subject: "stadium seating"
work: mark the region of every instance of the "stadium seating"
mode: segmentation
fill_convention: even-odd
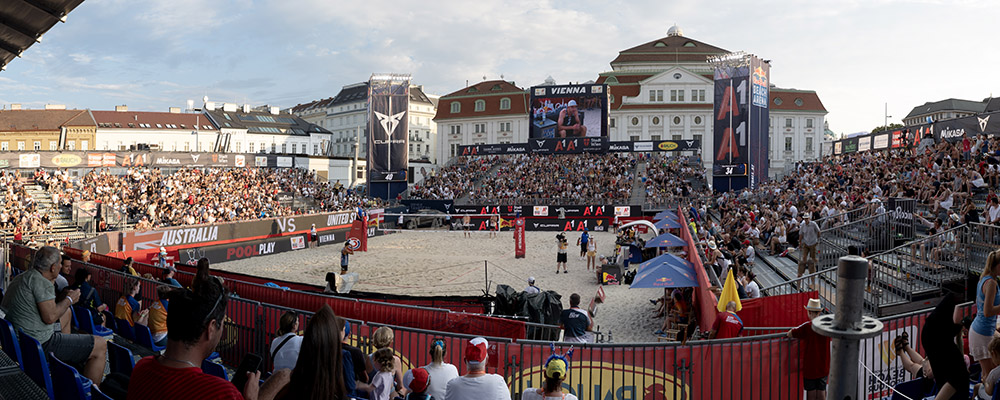
[[[151,349],[155,352],[159,352],[164,350],[166,346],[159,346],[153,343],[153,338],[151,333],[148,327],[142,325],[136,324],[134,327],[135,338],[136,338],[135,342],[141,346]]]
[[[56,399],[47,361],[40,343],[38,341],[19,330],[18,335],[18,341],[20,345],[23,361],[22,368],[27,375],[41,388],[46,391],[50,398]]]
[[[51,359],[51,376],[56,396],[55,398],[61,400],[89,400],[93,384],[91,380],[79,374],[77,370],[71,366],[58,359],[54,354],[50,353]]]
[[[202,361],[202,369],[204,373],[215,376],[219,377],[228,381],[229,379],[225,367],[219,364],[212,362],[207,359]]]
[[[86,308],[78,306],[73,306],[73,312],[75,320],[79,323],[78,328],[83,332],[103,337],[113,336],[113,331],[103,326],[93,324],[93,316],[90,310]]]
[[[11,323],[4,319],[0,319],[0,345],[9,358],[14,361],[23,368],[23,362],[21,352],[15,331]]]
[[[110,365],[110,371],[113,373],[121,373],[127,376],[130,376],[134,367],[135,361],[133,354],[129,349],[113,342],[108,342],[108,357]]]
[[[136,342],[135,332],[132,326],[126,320],[118,318],[114,318],[115,326],[115,332],[119,335],[132,342]]]

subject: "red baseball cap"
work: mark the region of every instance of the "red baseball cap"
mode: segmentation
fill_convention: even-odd
[[[465,349],[465,362],[472,364],[478,364],[483,362],[486,360],[487,356],[488,343],[486,339],[481,337],[476,337],[469,341]]]
[[[412,391],[416,393],[421,393],[425,392],[429,385],[429,381],[430,379],[429,374],[425,368],[416,368],[408,371],[404,377],[404,385]]]

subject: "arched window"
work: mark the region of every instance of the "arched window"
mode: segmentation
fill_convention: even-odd
[[[475,101],[475,110],[476,112],[480,112],[485,110],[485,104],[486,104],[485,100],[480,99]]]
[[[451,113],[459,113],[461,110],[461,106],[460,102],[456,101],[452,102],[451,103]]]
[[[502,98],[500,101],[500,109],[503,110],[509,110],[511,107],[511,102],[509,98]]]

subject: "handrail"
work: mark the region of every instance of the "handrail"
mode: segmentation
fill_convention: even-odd
[[[772,286],[760,289],[761,292],[774,289],[784,285],[790,285],[811,278],[815,278],[825,273],[828,273],[837,269],[837,267],[831,267],[823,270],[798,277],[786,281]]]

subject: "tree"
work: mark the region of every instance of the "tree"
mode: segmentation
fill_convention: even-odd
[[[874,128],[871,132],[873,134],[884,131],[891,130],[904,127],[904,125],[897,123],[893,123],[886,126],[879,126]]]

